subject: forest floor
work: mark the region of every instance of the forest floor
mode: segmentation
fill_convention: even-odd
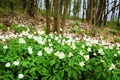
[[[120,43],[120,33],[114,30],[107,27],[95,27],[93,32],[93,30],[92,25],[85,23],[82,22],[78,20],[67,20],[66,23],[65,28],[65,32],[69,34],[74,37],[79,37],[79,39],[82,39],[83,35],[85,35],[85,34],[89,36],[98,40],[106,40],[108,42],[113,43],[117,42]],[[2,23],[7,26],[8,30],[6,31],[4,31],[0,30],[0,35],[7,35],[12,34],[16,31],[10,29],[9,27],[11,23],[17,24],[19,25],[34,26],[34,28],[38,30],[43,31],[46,24],[46,20],[45,16],[42,16],[40,15],[36,18],[29,17],[28,15],[22,14],[24,15],[20,14],[11,14],[4,16],[0,16],[0,23]],[[53,19],[51,16],[51,27],[53,24]]]

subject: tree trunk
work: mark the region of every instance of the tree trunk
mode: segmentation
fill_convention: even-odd
[[[54,0],[54,32],[60,33],[60,0]]]
[[[77,15],[76,6],[77,1],[75,0],[74,1],[74,3],[73,14],[74,19],[76,19],[76,13]]]
[[[61,28],[62,28],[62,34],[64,31],[64,29],[66,21],[68,11],[70,0],[66,0],[65,3],[63,16]]]
[[[106,1],[107,0],[99,0],[99,4],[97,13],[96,18],[96,24],[95,22],[96,26],[101,26],[103,14],[104,14],[105,9],[106,5],[105,7]]]
[[[109,0],[106,1],[106,9],[104,13],[104,26],[106,26],[106,23],[107,23],[107,17],[108,17],[108,15],[106,15],[108,11],[108,8],[109,8]],[[106,15],[106,16],[105,15]]]
[[[120,27],[120,7],[119,5],[119,10],[117,22],[117,26]],[[119,3],[120,5],[120,0]]]
[[[71,14],[71,0],[70,0],[69,9],[69,17]]]
[[[111,19],[114,21],[115,14],[115,10],[116,8],[113,10],[112,11]],[[117,2],[118,1],[114,0],[113,7],[113,9],[116,5]]]
[[[23,0],[23,12],[26,12],[27,8],[27,4],[28,0]]]
[[[87,1],[83,0],[83,13],[82,18],[82,22],[84,22],[85,10],[86,2]]]
[[[49,0],[46,0],[46,21],[47,29],[46,34],[49,34],[50,32],[50,4]]]
[[[64,4],[64,0],[60,0],[60,14],[62,17],[63,8]]]
[[[13,2],[11,0],[10,2],[11,12],[13,12],[14,8]]]

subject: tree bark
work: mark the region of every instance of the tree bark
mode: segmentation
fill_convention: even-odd
[[[59,35],[60,31],[60,0],[54,0],[54,32],[57,32]]]
[[[82,22],[84,22],[85,10],[86,2],[87,1],[83,0],[83,13],[82,18]]]
[[[47,29],[46,34],[49,34],[50,32],[50,4],[49,0],[46,0],[46,21]]]
[[[69,4],[70,4],[70,0],[66,0],[65,3],[63,16],[61,28],[62,28],[62,32],[63,34],[64,30],[65,25],[68,12]]]

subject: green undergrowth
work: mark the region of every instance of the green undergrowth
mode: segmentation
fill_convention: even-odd
[[[27,27],[23,26],[18,26],[15,24],[11,24],[10,27],[10,29],[15,30],[13,31],[18,32],[27,31]]]
[[[0,44],[0,80],[16,80],[20,79],[25,80],[71,80],[77,80],[81,79],[88,80],[119,80],[120,78],[120,62],[119,57],[120,59],[120,52],[117,48],[117,46],[105,46],[100,43],[96,44],[94,44],[91,42],[82,41],[78,41],[74,38],[69,36],[63,37],[59,35],[55,34],[46,35],[44,34],[36,36],[32,34],[27,33],[27,36],[25,32],[22,36],[12,39],[10,39],[6,40],[6,44]]]
[[[114,39],[115,42],[119,42],[120,44],[120,38],[114,38]]]
[[[0,29],[4,31],[7,31],[7,28],[4,24],[0,23]]]
[[[110,21],[109,23],[108,21],[108,26],[111,30],[112,29],[113,32],[116,32],[120,34],[120,27],[116,26],[116,23],[112,21]]]

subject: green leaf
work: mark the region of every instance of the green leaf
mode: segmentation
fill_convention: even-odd
[[[96,75],[96,79],[100,79],[102,75],[101,73],[97,73]]]
[[[44,76],[46,77],[42,77],[41,80],[48,80],[49,76]]]
[[[31,68],[30,67],[30,72],[32,75],[36,75],[36,72],[34,72],[38,69],[35,67]]]
[[[51,67],[52,66],[57,62],[55,60],[51,60],[50,63]]]
[[[68,73],[68,77],[71,78],[72,74],[72,71],[70,70],[66,73]]]
[[[50,76],[49,80],[56,80],[55,76]]]
[[[95,72],[102,72],[102,70],[101,65],[99,68],[98,66],[95,70]]]
[[[77,80],[77,78],[78,76],[76,71],[72,71],[72,76]]]
[[[92,71],[92,66],[90,65],[86,65],[86,68],[91,71]]]
[[[49,71],[45,68],[42,68],[42,75],[49,75]]]

